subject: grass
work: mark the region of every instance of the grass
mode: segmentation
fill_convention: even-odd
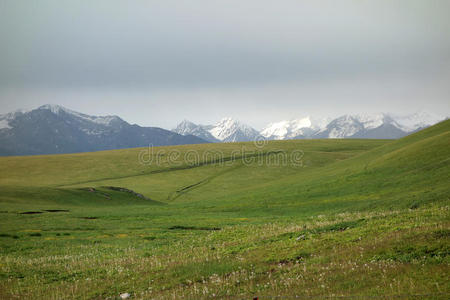
[[[145,149],[131,149],[78,154],[0,158],[0,298],[57,299],[116,299],[120,293],[128,292],[135,298],[197,298],[226,297],[243,298],[281,296],[316,297],[361,296],[447,299],[450,293],[449,272],[450,121],[446,121],[400,140],[308,140],[272,141],[262,147],[248,143],[213,144],[154,148],[152,153]],[[195,151],[199,159],[185,161],[185,157]],[[301,157],[297,164],[279,159]],[[145,162],[138,159],[147,154]],[[146,163],[152,156],[153,164]]]

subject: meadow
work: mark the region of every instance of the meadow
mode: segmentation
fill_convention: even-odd
[[[449,271],[450,233],[449,199],[450,195],[450,121],[448,120],[398,140],[294,140],[263,143],[229,143],[129,149],[88,153],[0,158],[0,299],[117,299],[121,293],[129,293],[132,299],[170,299],[233,298],[242,299],[279,297],[319,298],[358,297],[448,299],[450,295]]]

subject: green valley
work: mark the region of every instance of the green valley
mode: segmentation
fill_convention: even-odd
[[[327,297],[389,297],[447,299],[450,293],[449,275],[450,231],[449,197],[450,193],[450,121],[448,120],[398,140],[335,139],[270,141],[266,143],[222,143],[130,149],[71,154],[12,157],[0,157],[0,298],[57,299],[117,299],[121,293],[129,293],[133,299],[165,298],[232,298],[245,299],[283,296],[304,298]]]

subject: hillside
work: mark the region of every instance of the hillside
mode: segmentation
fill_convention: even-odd
[[[51,288],[53,298],[65,298],[72,294],[82,298],[107,298],[129,291],[137,298],[189,298],[275,296],[394,296],[444,298],[449,295],[449,224],[448,211],[450,168],[450,121],[448,120],[398,140],[305,140],[271,141],[263,145],[248,143],[210,144],[116,150],[91,153],[0,158],[1,216],[0,297],[46,298]]]

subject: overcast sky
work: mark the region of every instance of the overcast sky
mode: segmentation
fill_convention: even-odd
[[[306,116],[335,116],[346,113],[366,113],[383,112],[408,113],[424,110],[444,116],[450,116],[450,1],[416,0],[348,0],[311,1],[287,0],[217,0],[69,1],[55,1],[0,0],[0,114],[21,108],[29,109],[48,103],[59,104],[84,113],[100,115],[114,114],[139,125],[171,128],[184,118],[199,123],[211,123],[229,115],[260,129],[269,122]]]

